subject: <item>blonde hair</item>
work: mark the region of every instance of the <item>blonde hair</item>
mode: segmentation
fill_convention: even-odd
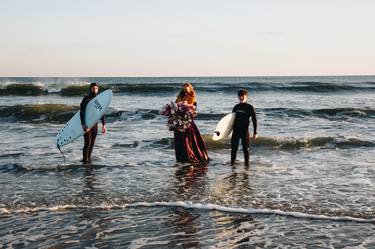
[[[177,94],[176,102],[187,101],[188,104],[194,104],[196,101],[196,96],[195,91],[191,83],[189,82],[185,82],[182,86],[182,88],[178,95]],[[186,93],[183,88],[186,85],[190,87],[191,89],[190,93]]]

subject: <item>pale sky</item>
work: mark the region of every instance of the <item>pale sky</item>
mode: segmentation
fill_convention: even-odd
[[[198,0],[48,0],[0,0],[0,77],[79,76],[135,76],[260,76],[303,75],[375,75],[375,0]]]

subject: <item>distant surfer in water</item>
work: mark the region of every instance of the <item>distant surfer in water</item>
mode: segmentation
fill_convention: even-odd
[[[83,97],[83,99],[80,105],[80,115],[82,127],[85,132],[84,137],[83,158],[82,162],[87,162],[91,161],[91,156],[92,152],[95,142],[98,131],[98,123],[97,123],[92,127],[90,128],[86,125],[85,120],[85,115],[86,107],[90,100],[91,100],[97,96],[99,90],[99,86],[98,83],[91,83],[90,86],[89,90],[89,94]],[[105,119],[103,114],[103,117],[101,118],[102,126],[102,134],[106,133]]]
[[[247,90],[241,90],[237,92],[240,103],[234,106],[232,112],[236,114],[235,120],[233,126],[233,131],[231,141],[231,165],[233,166],[235,162],[240,138],[241,140],[242,146],[244,154],[245,166],[248,167],[249,165],[249,131],[250,117],[252,120],[254,132],[253,137],[254,141],[257,137],[257,122],[255,108],[251,105],[247,103],[248,98],[248,94]]]

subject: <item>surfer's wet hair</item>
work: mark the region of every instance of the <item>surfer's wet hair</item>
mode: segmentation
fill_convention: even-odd
[[[88,95],[92,95],[96,96],[98,94],[94,92],[93,92],[92,88],[95,87],[97,87],[99,91],[99,84],[95,82],[94,82],[92,83],[91,83],[88,91]]]
[[[247,96],[248,95],[248,91],[244,89],[242,89],[237,92],[238,96],[241,96],[246,95]]]
[[[90,84],[90,88],[94,86],[100,87],[99,86],[99,84],[95,82],[93,82]]]

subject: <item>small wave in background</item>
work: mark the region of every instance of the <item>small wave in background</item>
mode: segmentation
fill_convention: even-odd
[[[0,118],[8,118],[12,121],[17,120],[34,122],[32,121],[56,122],[65,123],[79,110],[79,106],[63,104],[23,104],[25,105],[5,106],[0,106]],[[260,108],[256,111],[262,115],[271,116],[279,118],[291,117],[298,118],[314,117],[332,119],[341,119],[345,120],[349,118],[370,119],[375,118],[375,109],[347,108],[319,109],[314,110],[300,109],[276,108]],[[160,110],[156,109],[121,110],[117,110],[110,108],[106,115],[107,118],[112,121],[119,120],[125,120],[131,117],[134,118],[147,120],[152,119],[159,119],[163,118],[160,114]],[[226,115],[225,113],[199,113],[196,118],[196,120],[218,121]]]
[[[36,96],[48,94],[58,94],[64,96],[77,96],[87,93],[90,82],[100,82],[101,90],[108,89],[112,89],[115,93],[138,94],[158,94],[173,93],[178,92],[183,81],[191,81],[194,85],[196,90],[202,92],[226,92],[224,93],[236,92],[238,89],[245,88],[255,92],[289,92],[296,93],[300,92],[313,93],[346,93],[375,91],[375,81],[369,76],[340,78],[334,77],[317,77],[320,81],[312,81],[310,77],[242,77],[204,78],[79,78],[75,79],[69,78],[0,78],[0,96],[13,95],[27,95]]]

